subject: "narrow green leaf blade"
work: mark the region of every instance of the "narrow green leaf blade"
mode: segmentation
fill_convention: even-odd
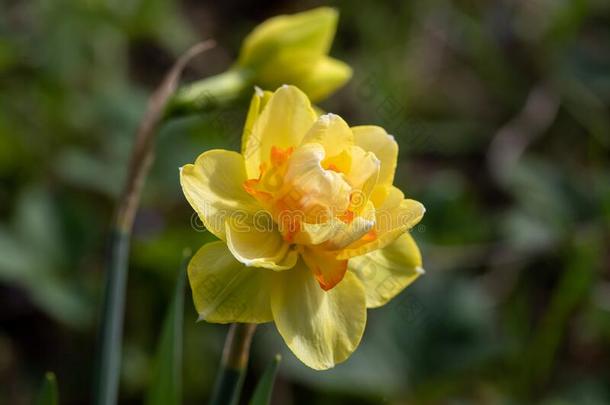
[[[271,364],[267,368],[260,380],[250,401],[249,405],[266,405],[270,404],[275,379],[281,358],[281,357],[278,353]]]
[[[186,268],[191,254],[185,253],[176,284],[173,299],[165,318],[155,360],[154,374],[150,384],[146,400],[146,405],[177,405],[181,404],[183,333],[183,320],[184,296]]]
[[[58,390],[56,378],[55,374],[51,372],[47,372],[44,378],[43,383],[38,394],[36,402],[37,405],[58,405]]]

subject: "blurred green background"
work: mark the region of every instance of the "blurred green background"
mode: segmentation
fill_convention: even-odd
[[[385,307],[371,311],[362,344],[349,361],[326,373],[309,370],[292,356],[270,324],[258,329],[245,390],[248,394],[275,352],[284,353],[273,404],[609,404],[610,396],[610,4],[607,0],[391,1],[330,2],[342,11],[332,55],[349,62],[356,72],[350,84],[320,106],[343,116],[352,124],[382,124],[401,144],[397,186],[427,206],[427,216],[412,232],[422,248],[427,274]],[[121,186],[135,130],[149,94],[178,55],[198,40],[215,37],[220,46],[195,61],[186,73],[186,81],[223,71],[234,60],[242,39],[258,22],[276,14],[297,12],[322,4],[316,1],[76,0],[1,0],[0,5],[0,404],[30,404],[46,369],[57,372],[62,404],[90,404],[96,329],[103,277],[102,259],[114,204]],[[136,222],[127,297],[121,403],[140,403],[151,375],[152,360],[184,247],[195,249],[212,238],[196,221],[178,186],[178,168],[212,146],[237,149],[247,106],[242,103],[229,110],[176,120],[161,130],[156,159]],[[184,403],[206,403],[215,375],[227,326],[197,323],[188,291],[185,312]]]

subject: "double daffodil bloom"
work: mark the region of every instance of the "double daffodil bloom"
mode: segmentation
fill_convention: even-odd
[[[292,86],[283,86],[272,94],[258,90],[252,99],[245,126],[241,154],[224,150],[212,150],[202,153],[193,164],[185,165],[181,170],[181,183],[184,194],[205,225],[220,241],[205,244],[193,257],[187,268],[195,305],[201,319],[219,323],[240,322],[255,323],[274,322],[287,345],[302,362],[314,369],[327,369],[347,359],[359,344],[365,327],[367,308],[382,306],[423,273],[420,253],[408,230],[420,221],[426,209],[418,202],[405,198],[402,192],[392,185],[397,162],[398,147],[394,139],[381,128],[374,126],[349,127],[343,119],[333,114],[317,116],[304,92]]]

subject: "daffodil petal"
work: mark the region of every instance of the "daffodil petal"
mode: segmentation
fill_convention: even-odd
[[[358,257],[351,258],[348,263],[349,271],[356,274],[365,287],[368,308],[378,307],[385,304],[423,274],[421,254],[414,240],[409,234],[405,233],[383,248]]]
[[[338,284],[344,277],[346,273],[348,264],[347,260],[336,260],[336,253],[326,251],[320,248],[312,247],[303,249],[302,256],[307,266],[313,273],[321,288],[326,291],[330,290]]]
[[[366,299],[364,287],[357,276],[348,272],[340,283],[328,291],[322,290],[310,271],[301,262],[292,270],[280,273],[275,281],[271,296],[271,304],[274,321],[280,334],[293,353],[304,363],[313,369],[322,370],[331,368],[347,359],[357,347],[363,334],[366,322]]]
[[[377,183],[380,169],[380,162],[374,153],[366,151],[358,146],[352,146],[350,153],[352,158],[350,169],[346,176],[350,184],[356,189],[360,190],[368,196],[372,190],[373,186]]]
[[[353,132],[355,144],[365,150],[373,153],[380,161],[380,167],[378,183],[390,185],[393,183],[394,175],[397,166],[398,150],[398,146],[393,136],[389,135],[383,128],[376,126],[356,126],[351,128]]]
[[[248,268],[235,259],[223,241],[209,243],[200,248],[192,258],[188,266],[188,274],[193,296],[194,303],[200,318],[212,323],[229,323],[236,322],[259,323],[269,322],[273,319],[270,304],[270,293],[275,272],[266,269]]]
[[[374,238],[367,239],[365,238],[355,242],[338,253],[337,259],[346,259],[362,255],[370,252],[374,250],[383,248],[393,241],[399,236],[417,224],[421,219],[425,213],[425,209],[423,205],[417,201],[410,199],[404,199],[393,206],[383,204],[380,208],[376,210],[376,221],[374,229]],[[390,196],[387,200],[394,200]]]
[[[380,212],[387,211],[391,211],[400,206],[401,203],[405,198],[404,194],[401,190],[394,186],[389,186],[381,184],[376,186],[374,192],[383,188],[383,192],[378,201],[373,201],[375,205]]]
[[[324,223],[304,223],[300,224],[300,229],[294,240],[295,243],[305,245],[317,245],[325,243],[325,248],[332,250],[338,250],[343,248],[358,240],[370,231],[375,226],[375,210],[372,203],[368,202],[366,207],[360,216],[355,217],[351,222],[347,223],[340,220],[335,217],[329,221]]]
[[[272,147],[283,149],[299,145],[304,136],[316,120],[316,115],[307,96],[300,90],[293,86],[281,86],[271,97],[253,126],[252,131],[245,145],[244,154],[246,161],[246,170],[249,178],[258,178],[262,163],[269,161]]]
[[[257,87],[255,87],[255,91],[250,103],[242,136],[242,147],[241,145],[242,155],[245,151],[245,148],[249,141],[249,137],[251,136],[253,129],[254,124],[258,118],[261,112],[271,97],[272,92],[268,91],[264,91]]]
[[[294,211],[299,210],[306,218],[307,222],[314,223],[325,222],[335,214],[329,210],[344,211],[348,209],[350,198],[350,187],[341,174],[330,170],[323,170],[321,163],[325,157],[325,152],[322,145],[316,143],[304,144],[296,149],[290,158],[284,179],[284,184],[282,200],[286,207]]]
[[[289,244],[284,241],[278,229],[274,226],[273,221],[269,214],[261,211],[253,218],[238,218],[234,216],[226,221],[226,236],[228,248],[238,261],[250,267],[261,267],[276,270],[285,270],[291,268],[296,264],[298,256],[297,252],[289,248]]]
[[[369,199],[373,204],[376,208],[381,207],[386,203],[388,199],[392,196],[397,199],[397,204],[404,199],[404,194],[400,190],[393,186],[389,186],[384,184],[376,184],[373,188],[369,196]],[[400,193],[393,192],[393,190],[396,190]]]
[[[362,211],[366,208],[377,181],[380,167],[379,161],[372,152],[366,152],[361,148],[354,145],[351,149],[351,167],[346,177],[348,182],[352,186],[352,190],[350,198],[350,211],[360,215]]]
[[[225,219],[239,212],[255,213],[258,209],[258,205],[255,199],[244,191],[243,184],[246,180],[246,175],[243,157],[239,153],[223,150],[211,150],[203,153],[198,157],[194,164],[188,164],[182,167],[180,173],[180,180],[183,191],[189,203],[197,213],[207,229],[220,239],[225,239]]]
[[[317,245],[325,242],[334,236],[338,231],[339,227],[343,227],[346,225],[332,218],[330,221],[322,223],[308,223],[304,222],[299,224],[299,228],[293,242],[300,245]]]
[[[354,142],[354,138],[351,130],[345,121],[336,114],[329,113],[319,117],[317,120],[305,135],[302,141],[303,144],[310,143],[316,143],[322,145],[325,151],[325,157],[331,157],[336,156],[352,146]]]
[[[342,249],[354,242],[360,239],[372,230],[375,225],[375,210],[370,208],[373,204],[366,204],[369,208],[364,210],[363,215],[357,217],[350,223],[345,225],[332,237],[326,243],[329,249],[336,250]]]
[[[376,212],[376,231],[381,234],[387,231],[390,231],[396,229],[408,230],[420,222],[425,212],[425,207],[419,202],[412,199],[403,199],[395,210],[388,211],[387,215],[383,215],[383,211],[380,213]]]

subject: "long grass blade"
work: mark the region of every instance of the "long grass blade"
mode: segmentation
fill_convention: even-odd
[[[148,405],[179,405],[181,401],[182,371],[184,294],[186,275],[186,270],[191,253],[185,253],[176,282],[173,298],[166,314],[158,347],[153,376],[149,388],[146,403]]]

